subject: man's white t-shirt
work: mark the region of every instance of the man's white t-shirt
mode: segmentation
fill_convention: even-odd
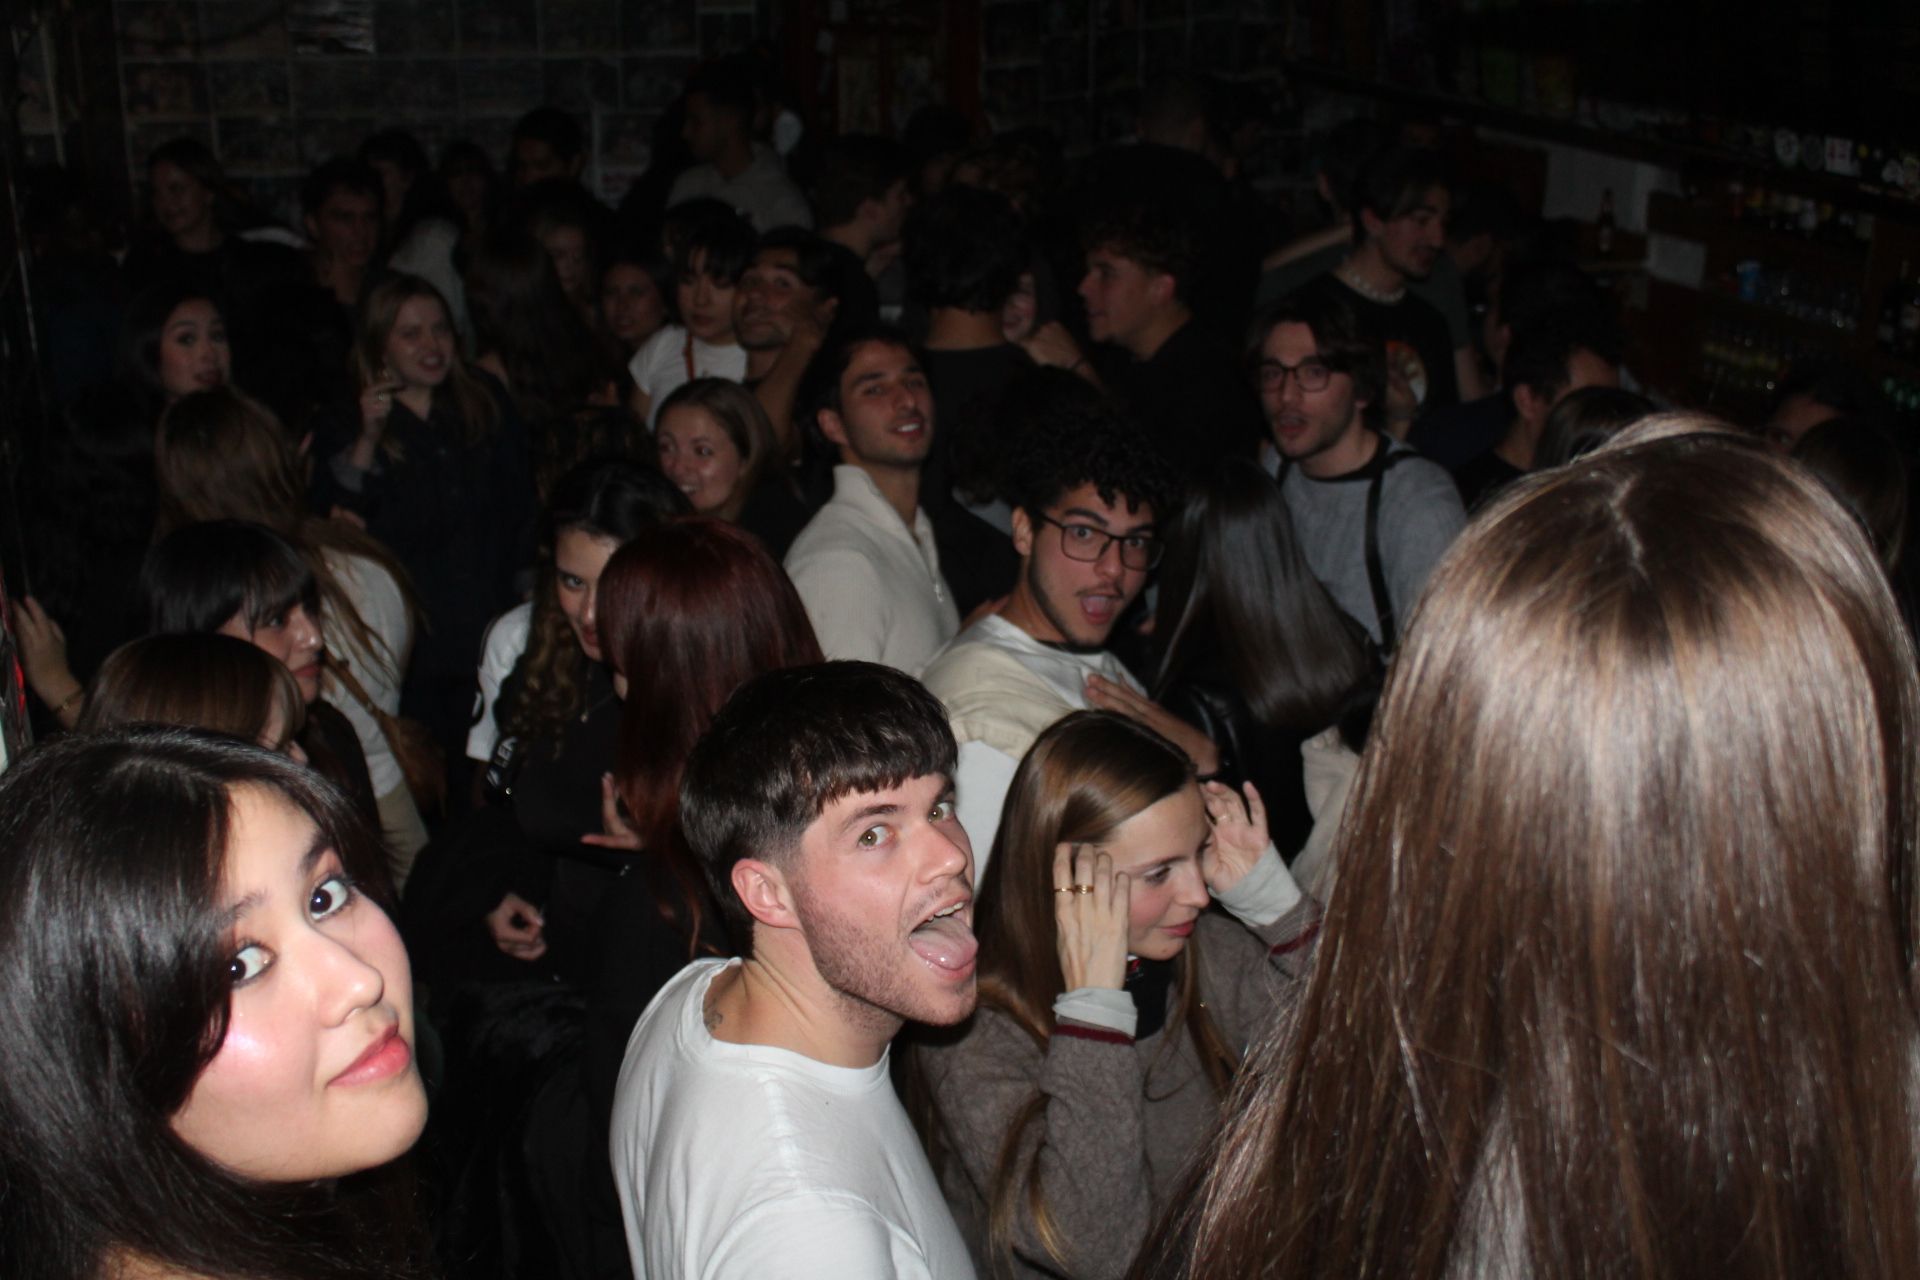
[[[971,1260],[916,1135],[891,1086],[886,1058],[862,1070],[830,1066],[785,1049],[717,1041],[704,1026],[705,998],[714,976],[738,961],[702,960],[693,962],[662,989],[642,1016],[629,1040],[615,1096],[610,1148],[635,1280],[723,1280],[774,1277],[862,1280],[868,1277],[973,1278]]]

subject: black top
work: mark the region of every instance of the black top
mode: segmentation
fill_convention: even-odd
[[[763,475],[739,514],[737,524],[758,538],[776,562],[783,562],[789,547],[817,510],[802,500],[794,484],[784,475]]]
[[[1230,348],[1191,320],[1169,337],[1149,360],[1114,359],[1102,368],[1114,396],[1134,414],[1162,455],[1188,473],[1197,471],[1228,455],[1253,459],[1266,433],[1264,417],[1245,370]]]
[[[1511,423],[1512,411],[1506,392],[1500,391],[1472,401],[1437,408],[1419,417],[1408,436],[1408,443],[1424,455],[1451,471],[1490,449],[1500,441]]]
[[[995,346],[965,350],[924,350],[921,361],[937,406],[934,456],[927,471],[932,483],[956,484],[969,493],[984,494],[992,488],[991,469],[999,449],[994,434],[998,408],[1009,387],[1023,373],[1035,367],[1031,357],[1016,344],[1004,343]]]
[[[1443,315],[1428,303],[1409,293],[1393,304],[1378,303],[1358,293],[1332,273],[1315,281],[1306,288],[1332,290],[1377,331],[1386,344],[1389,368],[1408,366],[1421,413],[1459,403],[1459,392],[1451,336]]]
[[[385,434],[400,452],[397,462],[384,451],[359,493],[346,489],[329,463],[350,445],[358,430],[357,408],[334,419],[315,452],[322,461],[315,469],[317,508],[324,512],[336,504],[362,515],[369,533],[386,545],[409,572],[427,623],[419,633],[402,693],[402,713],[426,724],[452,760],[461,758],[472,712],[476,668],[485,629],[492,618],[516,602],[516,573],[531,560],[534,497],[526,431],[504,390],[486,374],[476,373],[497,407],[492,431],[472,442],[454,412],[451,394],[443,388],[425,421],[396,401]]]
[[[1468,513],[1472,514],[1509,484],[1527,473],[1513,465],[1492,450],[1488,450],[1459,467],[1453,477],[1461,493],[1463,504]]]

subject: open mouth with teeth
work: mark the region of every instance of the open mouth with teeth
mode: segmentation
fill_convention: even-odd
[[[964,978],[972,974],[979,945],[970,925],[970,899],[962,899],[939,909],[927,916],[908,936],[909,945],[930,967],[943,976],[956,979]]]

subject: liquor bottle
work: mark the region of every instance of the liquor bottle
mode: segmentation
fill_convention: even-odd
[[[1611,255],[1614,243],[1615,227],[1614,197],[1612,188],[1603,189],[1598,217],[1595,226],[1595,242],[1596,256],[1604,261]]]

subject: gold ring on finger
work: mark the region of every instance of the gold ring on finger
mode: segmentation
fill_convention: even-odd
[[[1072,886],[1072,891],[1076,894],[1090,894],[1094,892],[1094,886],[1090,884],[1084,885],[1076,885]]]

